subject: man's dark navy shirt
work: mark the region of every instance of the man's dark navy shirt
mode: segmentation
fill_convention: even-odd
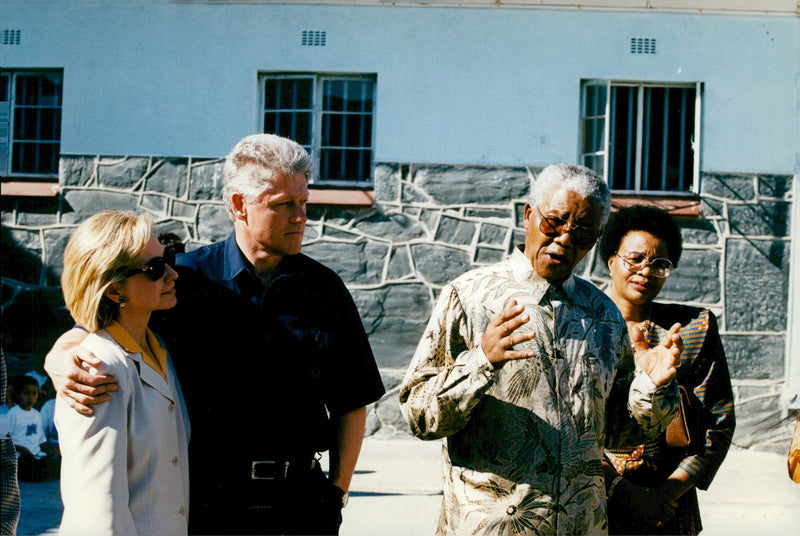
[[[227,239],[178,256],[177,307],[154,316],[151,326],[163,337],[172,356],[185,397],[191,422],[190,473],[193,509],[197,498],[206,502],[208,493],[228,493],[218,484],[232,474],[238,477],[251,461],[306,456],[329,449],[333,435],[328,414],[342,414],[376,401],[385,391],[356,306],[342,280],[331,270],[303,254],[283,257],[269,285],[264,287],[230,235]]]

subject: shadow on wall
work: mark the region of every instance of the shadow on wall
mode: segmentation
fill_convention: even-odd
[[[41,272],[49,270],[42,265],[41,259],[17,243],[7,229],[2,228],[2,242],[0,251],[2,282],[0,313],[2,324],[2,349],[10,376],[33,370],[43,373],[42,365],[44,357],[60,334],[72,327],[74,323],[66,309],[60,287],[54,286],[47,287],[37,285],[40,280],[51,281],[56,279],[50,274]]]

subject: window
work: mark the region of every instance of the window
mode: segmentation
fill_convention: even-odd
[[[599,81],[591,81],[583,83],[581,114],[582,125],[581,162],[605,177],[612,190],[627,192],[689,193],[696,192],[699,172],[700,108],[701,85],[662,85]]]
[[[62,75],[60,71],[4,71],[0,75],[0,175],[8,177],[52,178],[58,175],[60,148],[62,101]]]
[[[372,179],[374,123],[375,77],[360,75],[346,76],[303,74],[270,74],[261,76],[262,110],[262,132],[276,134],[293,139],[305,147],[315,160],[316,175],[311,182],[339,185],[369,185]]]

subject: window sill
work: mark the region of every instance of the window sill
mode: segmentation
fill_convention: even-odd
[[[374,190],[340,189],[317,189],[310,185],[308,205],[327,205],[340,206],[363,207],[371,207],[374,203]]]
[[[700,218],[701,204],[700,198],[694,195],[689,196],[647,195],[649,196],[640,195],[612,194],[612,212],[624,207],[635,205],[641,205],[650,206],[662,209],[668,212],[674,217],[691,218]]]
[[[13,181],[9,182],[4,182],[0,183],[0,196],[35,197],[55,197],[59,195],[60,189],[58,182],[22,182]]]

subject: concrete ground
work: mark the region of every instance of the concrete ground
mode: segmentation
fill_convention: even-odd
[[[441,481],[440,442],[424,442],[413,439],[388,439],[366,438],[351,489],[350,502],[343,512],[344,520],[340,536],[412,536],[434,534],[441,500]],[[800,484],[795,484],[787,477],[786,458],[777,454],[744,450],[734,448],[729,453],[710,489],[699,493],[705,536],[746,536],[765,534],[772,536],[797,534],[800,529]],[[56,534],[62,508],[56,479],[33,484],[21,482],[22,510],[18,536]]]

